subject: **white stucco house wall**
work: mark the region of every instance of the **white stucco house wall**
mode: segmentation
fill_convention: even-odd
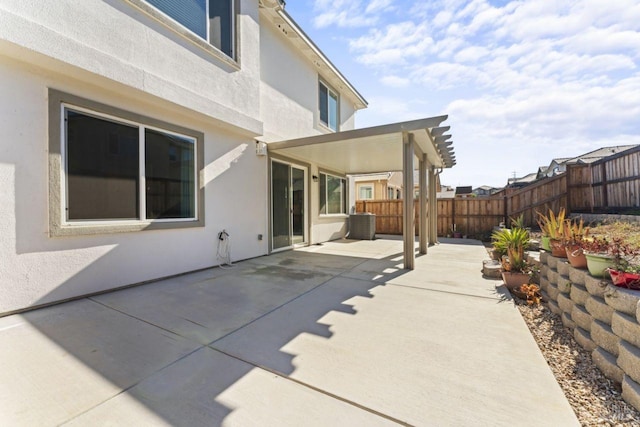
[[[176,10],[171,0],[3,0],[0,4],[0,170],[0,315],[217,265],[217,234],[225,229],[231,237],[233,261],[260,256],[275,251],[342,237],[347,231],[348,198],[345,176],[320,165],[264,152],[264,143],[353,129],[356,110],[366,107],[366,101],[289,17],[278,0],[232,0],[210,4],[205,0],[179,3],[185,10]]]

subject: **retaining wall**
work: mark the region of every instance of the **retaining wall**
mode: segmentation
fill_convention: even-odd
[[[591,352],[593,361],[608,378],[622,384],[622,398],[640,411],[640,291],[630,290],[613,286],[610,281],[592,277],[587,270],[572,268],[566,259],[553,257],[548,252],[540,252],[540,285],[543,297],[551,311],[561,316],[564,325],[573,330],[575,339],[582,347]]]

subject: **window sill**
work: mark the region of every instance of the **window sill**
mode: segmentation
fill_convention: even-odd
[[[238,60],[230,57],[220,50],[186,28],[171,19],[154,7],[143,0],[125,0],[130,4],[144,13],[148,16],[166,27],[176,34],[195,45],[222,62],[238,71],[241,69],[240,64]]]
[[[323,123],[319,121],[318,126],[319,130],[324,131],[324,133],[335,133],[339,131],[339,127],[338,130],[334,130],[329,127]]]
[[[319,217],[321,219],[334,219],[347,218],[350,216],[347,214],[320,214]]]
[[[59,237],[82,236],[123,233],[139,232],[150,230],[162,230],[187,228],[204,227],[204,220],[186,220],[184,221],[138,222],[121,222],[112,224],[108,223],[104,223],[98,224],[94,223],[90,224],[65,224],[63,225],[51,224],[49,232],[50,237]]]

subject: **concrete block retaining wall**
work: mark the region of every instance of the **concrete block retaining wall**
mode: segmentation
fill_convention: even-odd
[[[540,252],[540,285],[543,296],[550,310],[561,316],[564,325],[573,330],[575,339],[582,347],[591,352],[593,361],[608,378],[622,384],[622,398],[640,411],[640,291],[630,290],[613,286],[610,281],[592,277],[588,271],[571,267],[565,259],[553,257],[548,252]]]

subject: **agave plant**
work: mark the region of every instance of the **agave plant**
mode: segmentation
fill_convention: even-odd
[[[528,231],[522,228],[514,228],[510,229],[500,229],[493,232],[492,237],[493,248],[497,251],[500,257],[507,255],[509,248],[514,248],[521,247],[523,251],[529,243],[529,239],[530,239]]]
[[[565,219],[566,213],[564,208],[562,208],[557,215],[550,208],[548,215],[544,215],[538,212],[538,225],[539,225],[543,235],[553,240],[562,240],[564,233]]]
[[[584,221],[582,218],[578,221],[577,219],[566,219],[564,223],[562,237],[563,243],[567,246],[574,246],[578,245],[588,236],[589,232],[589,227],[584,227]]]

